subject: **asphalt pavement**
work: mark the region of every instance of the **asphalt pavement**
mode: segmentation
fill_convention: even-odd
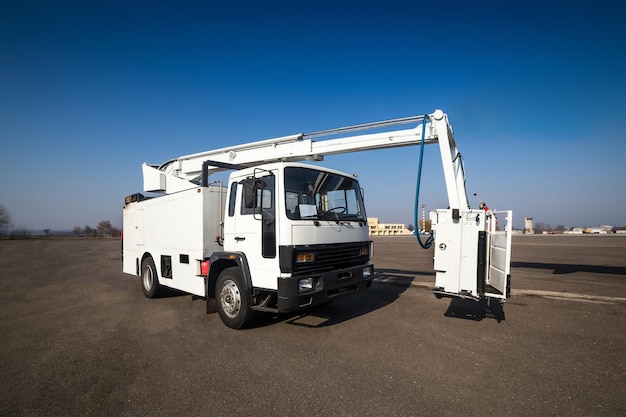
[[[300,314],[265,316],[254,328],[236,331],[223,325],[216,314],[206,315],[204,300],[176,293],[153,301],[143,297],[138,278],[121,273],[120,241],[83,239],[0,241],[0,416],[286,416],[309,415],[340,416],[546,416],[626,416],[626,236],[516,236],[513,240],[512,283],[513,295],[504,306],[433,297],[432,251],[422,251],[412,237],[375,237],[376,278],[371,290]]]

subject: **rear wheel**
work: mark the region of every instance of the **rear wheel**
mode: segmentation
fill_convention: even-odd
[[[161,293],[161,287],[158,281],[158,276],[156,268],[152,258],[148,257],[142,262],[141,277],[142,291],[147,298],[154,298],[158,297]]]
[[[221,319],[226,326],[235,329],[243,328],[250,325],[253,321],[255,314],[250,305],[250,295],[246,288],[239,268],[235,267],[230,267],[221,272],[216,283],[216,293],[217,309]]]

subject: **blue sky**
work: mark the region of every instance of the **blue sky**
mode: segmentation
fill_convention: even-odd
[[[4,2],[0,7],[0,133],[2,160],[0,164],[0,203],[8,209],[16,228],[65,230],[109,220],[120,228],[124,196],[142,190],[141,162],[160,163],[180,155],[279,136],[444,110],[448,114],[465,161],[468,194],[477,193],[491,208],[514,209],[515,227],[522,227],[524,216],[555,226],[625,225],[626,131],[626,11],[615,2],[598,1],[581,6],[568,2],[414,2],[404,1],[200,2],[50,2],[25,1]],[[327,157],[322,165],[357,174],[366,192],[368,214],[385,222],[412,223],[419,148],[415,147]],[[429,209],[448,207],[437,146],[427,146],[420,199]]]

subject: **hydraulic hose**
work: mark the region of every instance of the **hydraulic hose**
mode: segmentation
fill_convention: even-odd
[[[420,190],[421,175],[422,169],[425,141],[426,117],[424,117],[422,124],[422,136],[421,140],[419,158],[417,179],[416,188],[415,200],[414,215],[414,223],[416,228],[418,227],[419,196]],[[417,240],[420,245],[423,249],[429,249],[434,242],[434,232],[431,231],[431,235],[429,237],[426,242],[422,242],[419,230],[415,229],[416,233]]]

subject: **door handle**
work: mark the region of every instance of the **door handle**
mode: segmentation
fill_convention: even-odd
[[[242,241],[246,239],[245,237],[235,237],[235,241]]]

